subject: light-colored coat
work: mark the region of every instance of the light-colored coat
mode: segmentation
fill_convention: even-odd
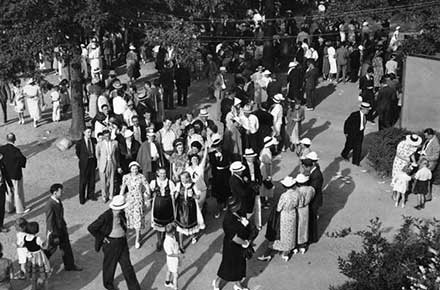
[[[109,141],[111,146],[107,146],[107,141],[103,141],[98,143],[96,147],[96,155],[99,171],[103,172],[105,171],[107,167],[111,166],[113,169],[117,169],[119,166],[119,162],[118,145],[117,141],[111,140],[113,141]]]
[[[440,144],[438,139],[437,136],[433,136],[432,140],[427,140],[425,144],[428,143],[426,148],[425,149],[423,145],[424,151],[423,149],[422,156],[425,158],[429,161],[429,165],[428,168],[432,171],[436,168],[440,155]]]

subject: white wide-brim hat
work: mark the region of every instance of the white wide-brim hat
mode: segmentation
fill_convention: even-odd
[[[237,161],[233,162],[230,166],[230,170],[233,172],[239,172],[245,170],[245,166],[240,161]]]
[[[416,134],[406,135],[406,141],[411,145],[416,147],[421,145],[422,143],[422,138]]]
[[[309,181],[309,177],[305,175],[300,173],[300,174],[297,175],[295,179],[297,183],[301,183],[301,184],[305,183]]]
[[[295,186],[296,181],[293,177],[289,176],[287,176],[282,180],[279,182],[284,186],[288,188],[293,186],[294,184]]]
[[[125,200],[125,197],[122,195],[117,195],[115,196],[114,196],[109,205],[110,208],[114,210],[121,210],[127,207],[128,205]]]

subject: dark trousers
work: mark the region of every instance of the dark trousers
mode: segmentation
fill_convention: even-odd
[[[167,85],[162,88],[164,89],[163,94],[164,105],[165,109],[174,109],[174,101],[173,97],[174,93],[174,89],[173,85]]]
[[[48,258],[49,258],[56,252],[57,246],[61,249],[63,253],[62,254],[62,258],[65,270],[67,270],[71,269],[75,267],[74,259],[72,250],[67,229],[66,229],[61,232],[56,234],[54,233],[55,236],[59,239],[59,243],[58,246],[57,245],[49,245],[47,250],[45,252]]]
[[[114,290],[116,289],[113,283],[114,281],[114,277],[117,264],[119,263],[122,270],[123,275],[125,279],[129,290],[140,290],[140,286],[137,279],[134,269],[131,263],[129,254],[129,250],[126,238],[124,237],[122,238],[108,238],[109,243],[104,243],[103,248],[104,257],[103,262],[103,283],[105,288],[109,290]]]
[[[95,158],[89,158],[87,162],[87,166],[85,168],[81,169],[80,170],[80,178],[79,182],[80,186],[79,191],[79,199],[81,204],[85,203],[86,199],[86,188],[87,190],[87,199],[94,199],[95,197],[95,182],[96,166],[97,162]]]
[[[341,154],[344,158],[348,158],[348,154],[349,154],[351,150],[353,150],[352,163],[356,165],[359,165],[361,160],[362,149],[363,133],[362,133],[358,135],[349,135],[347,136],[344,148]]]
[[[3,112],[3,117],[4,123],[7,123],[7,102],[6,100],[2,101],[4,100],[0,100],[0,104],[2,108]]]
[[[314,108],[315,104],[315,89],[313,88],[307,88],[305,89],[306,99],[306,107],[309,108]]]
[[[5,210],[6,195],[7,189],[6,184],[2,184],[0,187],[0,229],[2,228],[4,224]]]
[[[178,104],[181,105],[186,106],[187,104],[188,87],[186,86],[177,86],[177,94]]]
[[[318,208],[315,208],[311,206],[310,208],[309,206],[309,241],[310,243],[314,243],[318,242]]]

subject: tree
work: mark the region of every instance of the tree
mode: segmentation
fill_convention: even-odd
[[[409,217],[404,217],[402,225],[393,239],[389,240],[383,237],[383,227],[378,218],[372,219],[367,230],[356,233],[362,240],[362,249],[358,251],[352,251],[347,258],[338,258],[339,270],[351,280],[338,287],[330,287],[334,290],[381,290],[438,289],[439,283],[439,259],[438,252],[440,248],[440,220],[425,220]],[[420,287],[423,283],[427,288]],[[432,289],[430,285],[437,285]]]

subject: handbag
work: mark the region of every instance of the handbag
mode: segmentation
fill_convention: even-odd
[[[277,207],[273,206],[268,218],[266,232],[265,238],[269,241],[272,242],[280,239],[280,212],[277,211]]]

